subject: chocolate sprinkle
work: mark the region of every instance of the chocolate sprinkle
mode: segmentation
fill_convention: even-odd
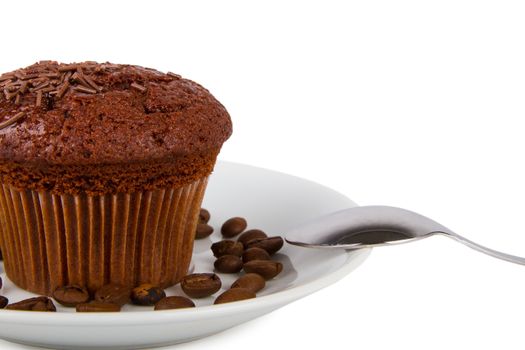
[[[141,92],[145,92],[146,90],[146,88],[145,87],[141,85],[136,83],[132,83],[130,86],[135,89]]]
[[[12,99],[11,98],[15,96],[17,94],[12,92],[11,91],[9,86],[8,86],[4,88],[4,94],[6,98],[8,101]]]
[[[65,75],[62,76],[61,81],[61,82],[65,83],[63,82],[69,82],[69,81],[73,74],[71,71],[67,71]]]
[[[44,82],[38,85],[32,89],[32,92],[35,92],[40,90],[48,86],[49,86],[50,82],[48,81],[44,81]]]
[[[21,80],[28,80],[33,79],[39,77],[39,75],[37,74],[30,74],[22,76]]]
[[[58,71],[61,72],[72,71],[76,70],[81,66],[77,64],[72,64],[70,65],[66,65],[58,67]]]
[[[102,87],[98,86],[89,76],[84,76],[84,78],[89,85],[96,90],[100,92],[101,90],[102,92]]]
[[[0,77],[0,81],[10,80],[16,77],[15,76],[15,75],[11,73],[7,73],[9,74],[5,74],[1,76]]]
[[[50,78],[59,78],[60,76],[60,74],[58,73],[47,73],[42,76],[44,76]]]
[[[55,86],[51,86],[47,87],[43,89],[39,90],[40,91],[45,92],[43,93],[50,92],[51,92],[55,90],[56,89]]]
[[[90,86],[89,85],[85,79],[83,73],[79,67],[79,70],[72,75],[71,78],[72,79],[79,82],[86,87]]]
[[[56,94],[57,97],[59,98],[63,97],[63,96],[69,88],[70,87],[70,83],[69,80],[66,80],[59,89]]]
[[[35,106],[38,107],[40,107],[42,103],[42,91],[38,91],[37,94]]]
[[[0,123],[0,130],[5,128],[10,125],[14,123],[23,117],[25,114],[24,112],[20,112],[16,114],[16,115],[9,119],[5,121]]]
[[[96,94],[97,92],[96,90],[83,86],[77,86],[72,89],[75,91],[83,92],[85,93]]]
[[[24,81],[21,85],[19,90],[19,94],[23,94],[27,92],[28,88],[29,85],[27,81]]]

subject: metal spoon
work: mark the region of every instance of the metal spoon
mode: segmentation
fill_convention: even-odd
[[[349,249],[370,248],[411,242],[438,234],[451,238],[473,249],[497,258],[518,264],[525,265],[525,258],[511,255],[490,249],[469,240],[459,235],[442,225],[426,217],[411,211],[399,208],[386,206],[364,206],[346,209],[324,216],[295,228],[286,234],[285,238],[288,243],[304,247]]]

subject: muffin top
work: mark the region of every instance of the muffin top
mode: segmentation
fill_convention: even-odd
[[[198,84],[172,73],[163,73],[156,70],[132,65],[90,62],[63,64],[52,61],[44,61],[0,76],[0,163],[11,162],[50,165],[78,165],[131,163],[157,160],[167,162],[191,155],[196,155],[219,149],[232,132],[231,120],[227,111],[207,90]]]

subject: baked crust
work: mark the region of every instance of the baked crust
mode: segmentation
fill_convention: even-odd
[[[171,73],[165,74],[155,70],[137,66],[90,62],[69,65],[46,61],[0,76],[0,84],[4,93],[0,99],[0,123],[5,125],[0,131],[0,181],[16,187],[50,191],[54,193],[78,193],[82,191],[93,194],[136,191],[183,185],[210,174],[221,144],[231,135],[232,127],[228,112],[207,90],[198,84]],[[4,124],[16,116],[17,120],[8,125]]]

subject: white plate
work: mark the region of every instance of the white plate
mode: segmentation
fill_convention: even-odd
[[[76,314],[72,308],[57,307],[58,312],[54,313],[0,310],[0,338],[14,342],[53,348],[91,348],[118,349],[147,348],[189,341],[213,334],[263,315],[331,284],[349,273],[363,262],[369,254],[369,249],[352,252],[316,250],[287,245],[275,257],[284,264],[284,272],[274,280],[268,282],[266,288],[255,299],[213,306],[213,296],[196,302],[197,308],[153,312],[151,307],[126,306],[121,313]],[[208,239],[196,241],[193,260],[195,272],[209,272],[213,270],[213,258],[209,249],[211,242],[221,239],[218,229],[223,221],[232,216],[242,216],[247,218],[250,228],[260,228],[273,235],[280,235],[290,228],[313,217],[355,205],[350,199],[330,189],[309,181],[281,173],[244,165],[225,162],[219,162],[210,180],[203,206],[210,210],[212,217],[210,221],[216,232]],[[2,292],[12,303],[34,295],[17,288],[2,274],[4,285]],[[220,274],[225,290],[233,281],[236,275]],[[181,294],[179,286],[167,289],[167,295]]]

